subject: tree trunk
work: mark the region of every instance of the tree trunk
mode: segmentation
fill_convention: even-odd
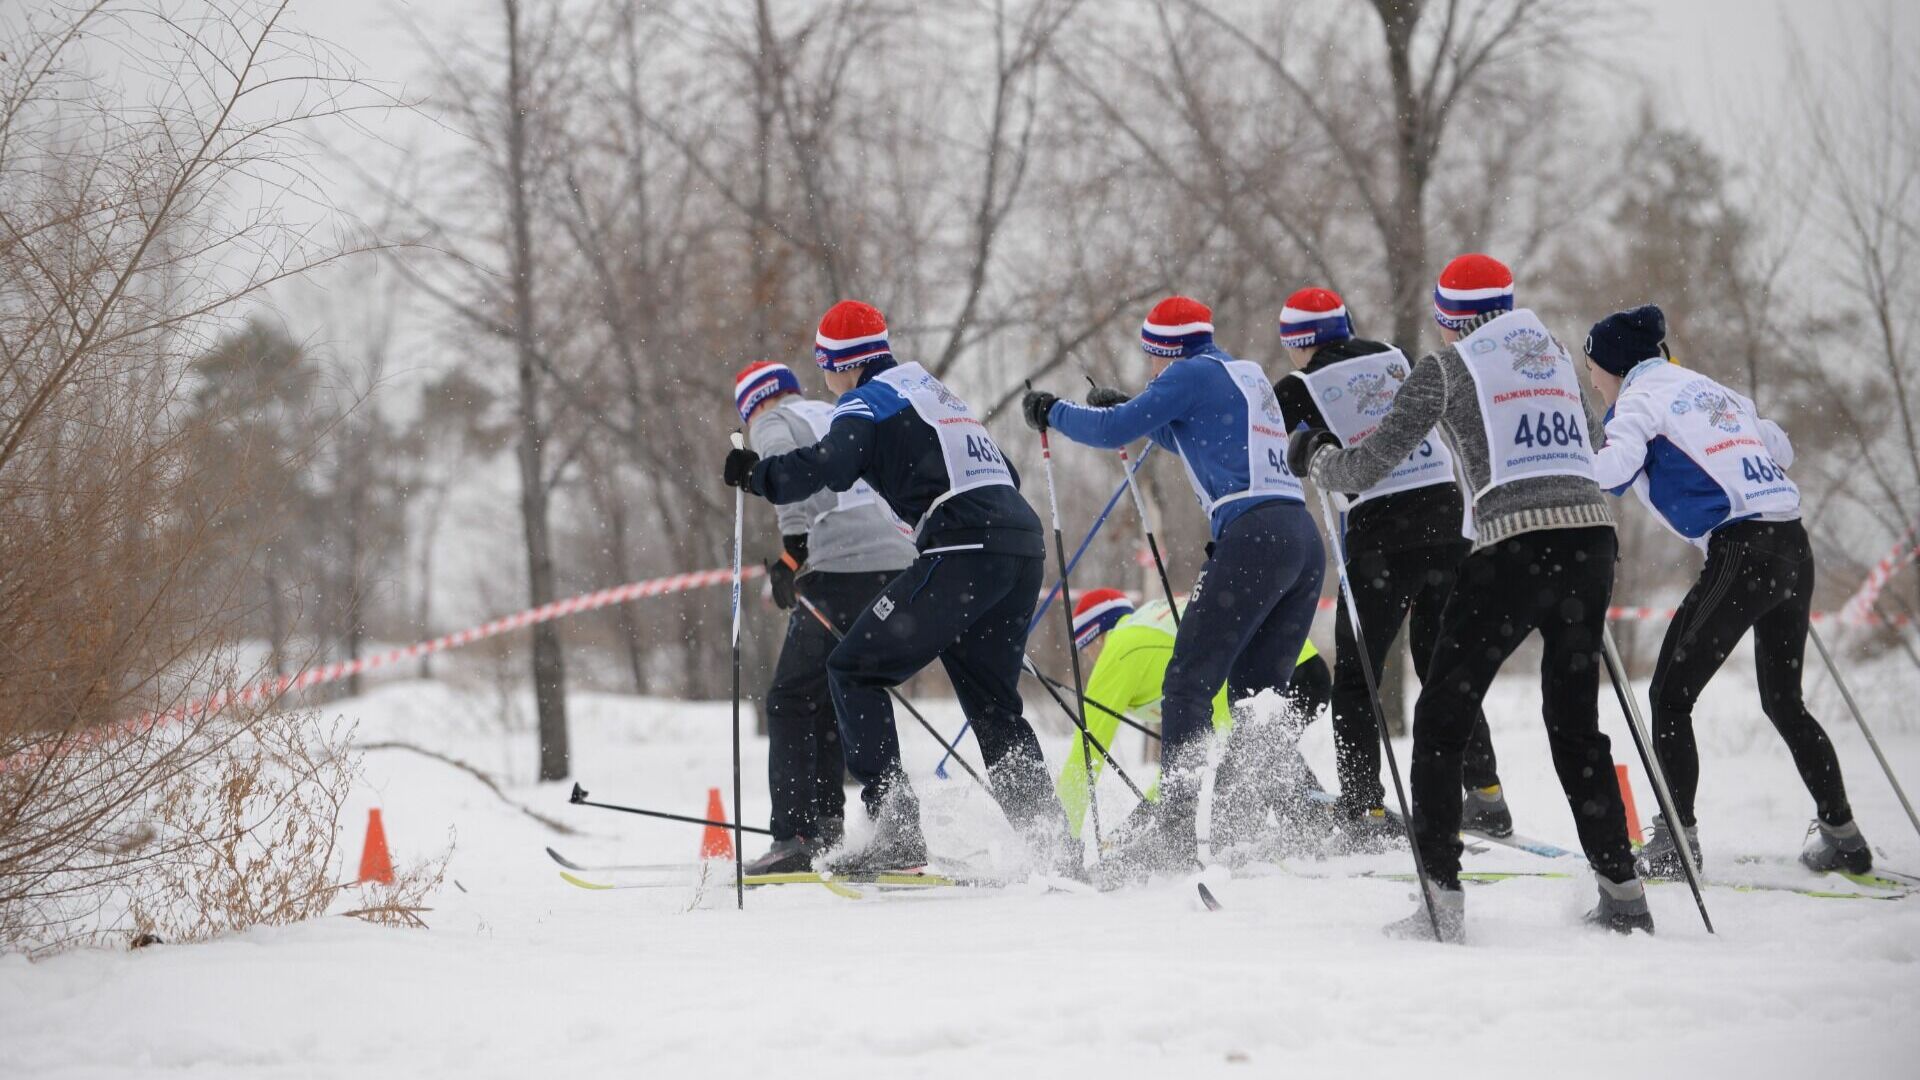
[[[1432,142],[1426,129],[1427,103],[1421,101],[1412,65],[1412,40],[1423,6],[1411,0],[1376,3],[1382,17],[1395,105],[1394,157],[1396,185],[1387,221],[1381,223],[1391,295],[1389,304],[1394,314],[1393,342],[1415,359],[1420,355],[1422,332],[1429,323],[1427,244],[1424,223],[1424,191],[1431,173]]]
[[[531,236],[531,207],[527,186],[526,105],[522,78],[517,0],[503,0],[507,24],[508,84],[507,152],[514,337],[517,358],[519,447],[517,455],[521,482],[521,505],[528,559],[529,602],[537,608],[556,598],[549,521],[549,495],[545,475],[536,331],[533,316],[534,269]],[[550,621],[532,626],[532,661],[539,741],[539,780],[564,780],[570,772],[565,696],[565,664],[556,624]]]

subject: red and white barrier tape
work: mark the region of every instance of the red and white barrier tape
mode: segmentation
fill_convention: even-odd
[[[1900,568],[1914,560],[1920,549],[1914,542],[1916,531],[1920,531],[1920,521],[1916,521],[1904,533],[1889,552],[1872,569],[1856,592],[1840,610],[1844,621],[1857,623],[1873,621],[1873,609],[1885,585]]]
[[[353,660],[334,662],[293,675],[280,676],[230,693],[216,694],[169,711],[142,717],[140,723],[153,724],[179,720],[234,704],[243,704],[322,684],[329,683],[405,661],[461,647],[514,630],[632,600],[692,590],[727,583],[731,578],[730,568],[690,572],[631,583],[568,598],[506,616],[427,641]],[[743,567],[743,577],[750,578],[765,572],[760,566]]]

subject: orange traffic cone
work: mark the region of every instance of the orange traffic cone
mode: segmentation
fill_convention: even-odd
[[[717,859],[730,860],[734,858],[734,850],[730,830],[719,825],[709,824],[704,829],[700,853],[702,859]],[[719,787],[710,788],[706,818],[711,822],[727,822],[725,809]]]
[[[395,879],[380,809],[375,808],[370,810],[358,880],[361,885],[370,882],[391,885]]]
[[[1617,780],[1625,813],[1629,837],[1635,845],[1643,845],[1645,841],[1639,820],[1629,779],[1628,766],[1616,763],[1615,767]]]

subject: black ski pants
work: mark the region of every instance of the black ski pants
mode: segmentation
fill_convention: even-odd
[[[1442,609],[1454,586],[1457,568],[1471,548],[1463,541],[1390,551],[1359,551],[1348,557],[1347,575],[1366,641],[1366,653],[1377,680],[1403,622],[1408,626],[1415,677],[1425,684],[1439,633]],[[1384,806],[1385,791],[1381,779],[1381,744],[1358,645],[1345,602],[1340,602],[1336,613],[1336,644],[1332,715],[1342,805],[1352,814]],[[1464,759],[1462,780],[1467,788],[1484,788],[1498,785],[1497,762],[1484,713],[1477,711]]]
[[[1785,741],[1822,822],[1837,826],[1853,820],[1839,764],[1828,736],[1806,708],[1802,696],[1802,675],[1814,582],[1814,564],[1807,534],[1801,523],[1747,521],[1724,526],[1712,533],[1702,574],[1684,598],[1662,644],[1651,687],[1654,741],[1682,822],[1694,826],[1700,761],[1692,724],[1692,709],[1702,691],[1750,627],[1753,631],[1757,681],[1762,709]]]
[[[1034,731],[1023,715],[1018,685],[1030,621],[1043,580],[1044,562],[1040,558],[971,551],[923,555],[897,576],[861,614],[827,663],[848,771],[863,784],[863,798],[871,815],[882,809],[917,821],[917,807],[901,766],[900,746],[888,692],[937,659],[944,667],[981,750],[994,797],[1017,829],[1044,817],[1065,822]]]
[[[776,841],[800,836],[831,842],[842,833],[845,770],[837,719],[828,684],[827,659],[836,645],[836,637],[803,606],[793,609],[766,698],[769,744],[768,777],[772,813],[769,827]],[[857,616],[898,572],[814,573],[803,574],[795,585],[843,635]]]
[[[1429,872],[1442,887],[1458,887],[1463,759],[1485,695],[1504,662],[1533,631],[1541,633],[1543,712],[1552,758],[1587,858],[1597,872],[1618,883],[1635,875],[1608,739],[1598,726],[1598,695],[1606,611],[1611,599],[1617,543],[1610,526],[1527,531],[1476,552],[1460,563],[1456,584],[1442,611],[1439,638],[1415,710],[1411,775],[1413,824]]]

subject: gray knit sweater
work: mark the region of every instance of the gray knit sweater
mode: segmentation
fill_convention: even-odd
[[[1436,423],[1465,475],[1469,492],[1482,490],[1492,472],[1484,421],[1472,379],[1456,349],[1448,344],[1420,359],[1399,389],[1392,408],[1372,434],[1356,448],[1323,450],[1314,457],[1308,473],[1315,484],[1330,491],[1359,492],[1376,483],[1417,448]],[[1527,531],[1614,525],[1609,500],[1592,479],[1570,476],[1522,478],[1487,492],[1474,502],[1475,551]],[[1589,439],[1596,439],[1603,430],[1589,402],[1584,402],[1589,419]],[[1462,338],[1504,311],[1482,315],[1462,331]]]
[[[802,501],[775,506],[782,536],[808,534],[807,572],[848,573],[903,570],[919,554],[884,504],[878,500],[846,511],[836,511],[839,495],[825,489]],[[754,451],[766,458],[813,445],[819,440],[806,419],[783,404],[761,410],[750,425],[749,436]]]

